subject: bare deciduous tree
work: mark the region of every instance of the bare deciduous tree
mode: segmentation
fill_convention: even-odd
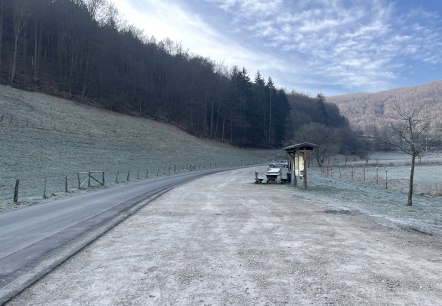
[[[416,157],[420,156],[427,148],[428,145],[432,142],[435,137],[435,134],[431,132],[431,127],[432,121],[429,115],[425,114],[422,108],[413,108],[407,109],[403,106],[400,106],[398,102],[393,105],[396,115],[386,118],[385,126],[386,132],[381,140],[382,141],[390,145],[411,156],[411,163],[408,196],[407,205],[412,207],[413,187],[414,174]]]
[[[1,79],[2,64],[2,60],[3,38],[3,24],[5,8],[4,5],[4,0],[0,0],[0,77]]]
[[[312,123],[305,125],[298,130],[293,141],[291,142],[298,143],[306,141],[314,143],[320,146],[314,150],[313,154],[316,160],[319,167],[323,170],[322,167],[325,161],[326,161],[332,156],[338,154],[339,148],[336,133],[328,127],[322,124],[316,122],[312,122]]]
[[[14,81],[16,70],[16,66],[18,50],[18,45],[20,37],[26,24],[29,5],[28,0],[17,0],[13,2],[13,22],[14,38],[13,43],[14,41],[13,58],[11,64],[11,69],[9,79],[10,83]]]

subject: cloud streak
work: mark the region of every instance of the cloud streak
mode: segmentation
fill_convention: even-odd
[[[442,40],[440,24],[437,23],[439,15],[421,9],[417,9],[407,13],[400,12],[398,7],[387,1],[352,1],[351,5],[346,1],[265,1],[265,6],[261,6],[261,1],[205,0],[233,15],[236,25],[241,19],[240,27],[254,37],[264,40],[266,46],[287,53],[294,52],[299,56],[311,72],[311,78],[317,77],[319,83],[339,77],[341,86],[348,90],[377,90],[384,89],[392,85],[398,77],[399,69],[408,56],[417,61],[440,65],[442,61],[440,49]],[[266,14],[260,14],[264,9]]]
[[[149,36],[152,35],[158,40],[163,40],[169,38],[179,43],[182,43],[184,48],[188,48],[190,53],[204,56],[210,58],[216,62],[231,67],[235,65],[247,68],[252,76],[259,70],[266,76],[272,75],[275,82],[281,86],[284,84],[283,80],[279,79],[278,75],[285,75],[293,71],[284,60],[250,46],[245,45],[241,42],[231,37],[231,33],[223,33],[219,31],[204,18],[204,14],[200,14],[190,10],[186,7],[185,2],[162,0],[164,1],[146,0],[129,2],[120,0],[115,2],[115,4],[124,18],[129,20],[128,22],[141,29]],[[259,10],[263,10],[266,6],[262,5]],[[226,9],[228,8],[228,2],[225,3]]]
[[[228,66],[245,66],[252,75],[258,70],[265,75],[271,75],[275,82],[289,90],[294,89],[313,94],[321,91],[326,93],[342,93],[350,91],[376,91],[399,85],[404,76],[418,65],[442,68],[442,25],[439,14],[419,7],[411,9],[386,0],[357,1],[339,0],[199,0],[116,0],[117,6],[133,24],[160,39],[167,37],[180,42],[194,53],[209,57]]]

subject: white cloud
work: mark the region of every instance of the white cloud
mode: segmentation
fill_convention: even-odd
[[[398,71],[409,59],[438,65],[442,64],[442,31],[437,13],[418,9],[410,11],[400,11],[397,3],[381,0],[366,1],[362,0],[351,1],[335,0],[300,0],[296,1],[280,0],[174,0],[115,0],[115,4],[131,23],[160,39],[168,37],[194,52],[230,66],[236,65],[246,67],[252,76],[258,69],[265,75],[271,75],[277,84],[284,86],[289,90],[293,88],[306,92],[313,93],[325,90],[321,88],[339,85],[343,90],[358,91],[382,90],[392,86],[400,76]],[[220,27],[205,12],[191,11],[191,7],[203,7],[202,3],[210,8],[212,13],[223,15],[225,24]]]
[[[252,77],[258,70],[265,76],[269,76],[273,71],[277,74],[283,74],[293,70],[288,67],[286,62],[270,54],[258,50],[252,46],[247,46],[216,30],[199,15],[192,11],[178,1],[162,0],[164,1],[147,0],[132,2],[125,0],[116,0],[115,4],[123,16],[139,28],[144,29],[146,34],[155,36],[158,40],[162,40],[166,38],[182,43],[183,47],[190,50],[191,53],[201,55],[210,58],[218,63],[222,63],[230,67],[236,65],[240,67],[246,67]],[[257,4],[257,10],[264,10],[272,7],[272,5],[267,5],[265,0]],[[229,9],[230,6],[235,5],[237,1],[224,1],[220,4],[222,8]],[[279,81],[278,75],[272,75],[275,82]]]
[[[224,9],[234,16],[235,20],[242,20],[244,31],[248,31],[255,37],[265,40],[265,46],[289,53],[295,52],[303,61],[313,80],[316,75],[319,82],[340,78],[341,86],[353,90],[380,90],[388,87],[398,78],[397,69],[405,65],[399,61],[407,61],[407,56],[412,55],[415,60],[437,64],[442,63],[442,54],[435,51],[441,48],[442,31],[428,20],[438,20],[438,14],[419,9],[403,14],[393,3],[381,0],[348,2],[337,0],[314,0],[312,1],[275,1],[277,10],[271,11],[265,15],[254,14],[255,10],[253,2],[244,0],[240,6],[237,1]],[[224,3],[223,0],[208,1],[217,4]]]

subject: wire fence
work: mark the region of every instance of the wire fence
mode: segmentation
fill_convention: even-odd
[[[382,163],[378,162],[374,164],[362,165],[345,165],[339,164],[323,166],[322,172],[324,175],[358,183],[374,186],[380,188],[397,190],[403,192],[408,192],[410,179],[410,164],[406,160],[396,161],[386,161]],[[422,160],[416,164],[413,185],[413,189],[414,193],[435,197],[442,197],[442,163],[435,161],[430,162]]]

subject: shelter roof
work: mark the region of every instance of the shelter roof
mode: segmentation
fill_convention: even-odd
[[[290,152],[303,151],[313,151],[315,147],[316,148],[320,146],[319,145],[307,142],[303,142],[303,143],[296,144],[285,147],[284,150],[285,150],[290,153]]]

